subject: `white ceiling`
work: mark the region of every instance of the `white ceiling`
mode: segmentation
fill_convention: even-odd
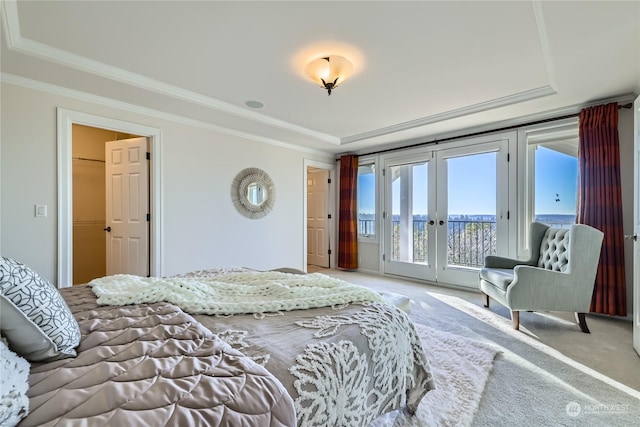
[[[358,152],[434,139],[455,132],[573,111],[586,105],[640,93],[640,1],[522,1],[500,2],[474,1],[355,1],[351,2],[309,1],[280,2],[264,1],[4,1],[3,7],[2,80],[20,84],[46,83],[80,92],[96,101],[162,117],[167,117],[262,141],[335,153]],[[312,58],[338,53],[354,62],[354,74],[330,95],[304,76],[304,67]],[[263,102],[265,107],[255,111],[244,104],[251,99]]]

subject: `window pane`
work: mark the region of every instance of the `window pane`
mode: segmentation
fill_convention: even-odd
[[[555,227],[567,227],[575,223],[577,200],[578,162],[577,157],[550,148],[544,144],[538,144],[535,153],[535,185],[534,220]]]
[[[376,204],[375,193],[375,164],[370,164],[366,165],[360,165],[358,169],[358,235],[365,237],[371,237],[375,236],[376,224],[375,208]]]
[[[427,215],[428,211],[427,204],[427,163],[408,164],[389,167],[392,180],[391,190],[392,208],[392,239],[393,245],[392,249],[391,260],[412,263],[419,263],[424,264],[428,263],[428,229],[426,225],[428,221]]]
[[[482,268],[486,255],[496,255],[497,233],[496,215],[497,197],[497,164],[498,160],[496,151],[487,153],[473,154],[447,159],[448,209],[447,246],[447,266]]]

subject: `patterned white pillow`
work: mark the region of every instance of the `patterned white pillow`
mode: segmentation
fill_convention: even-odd
[[[80,344],[80,330],[77,322],[58,290],[32,270],[20,262],[4,257],[0,257],[0,326],[2,333],[13,350],[30,361],[47,361],[76,356],[75,348]]]

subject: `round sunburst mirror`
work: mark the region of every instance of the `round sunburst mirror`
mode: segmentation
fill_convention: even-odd
[[[238,173],[234,179],[231,188],[231,198],[234,205],[239,213],[251,219],[258,219],[267,215],[273,208],[275,201],[275,188],[273,182],[267,173],[261,169],[257,168],[247,168]]]

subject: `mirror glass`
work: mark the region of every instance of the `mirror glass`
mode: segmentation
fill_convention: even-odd
[[[247,199],[251,204],[259,206],[267,199],[267,191],[264,185],[260,183],[256,182],[251,182],[246,189],[246,195]]]

